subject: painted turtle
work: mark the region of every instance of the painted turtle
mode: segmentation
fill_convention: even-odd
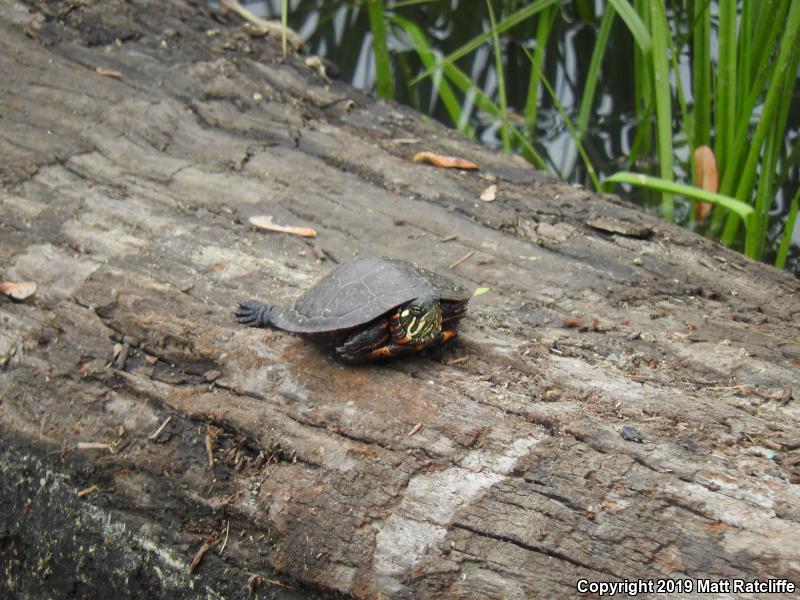
[[[464,315],[471,295],[466,289],[431,271],[402,260],[383,257],[362,257],[353,259],[339,266],[294,301],[284,306],[271,305],[252,300],[240,304],[234,315],[240,323],[256,327],[271,327],[302,335],[321,344],[333,346],[339,359],[348,362],[361,362],[413,352],[443,343],[455,337],[457,323]]]

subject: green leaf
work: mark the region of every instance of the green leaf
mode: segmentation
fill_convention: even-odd
[[[498,23],[496,30],[498,34],[520,23],[548,7],[554,5],[558,4],[561,0],[537,0],[531,4],[513,13]],[[441,66],[452,64],[457,60],[479,47],[491,38],[493,32],[489,31],[477,36],[470,41],[459,48],[441,61]],[[435,69],[426,69],[424,72],[411,81],[409,85],[414,85],[426,77],[431,75]]]
[[[721,206],[736,213],[747,223],[749,223],[755,210],[750,205],[733,198],[704,190],[700,188],[638,173],[628,172],[619,172],[604,180],[603,187],[609,190],[608,183],[625,183],[667,193],[678,194],[697,200]]]
[[[785,267],[786,260],[794,229],[798,213],[798,208],[800,205],[800,189],[799,187],[792,201],[791,207],[786,222],[782,239],[775,261],[775,267],[782,269]]]
[[[649,54],[653,48],[653,41],[647,27],[635,10],[627,0],[609,0],[609,2],[620,16],[627,26],[637,45],[644,54]]]
[[[474,292],[472,297],[476,297],[484,294],[490,291],[491,288],[487,287],[478,287]]]
[[[391,61],[388,50],[386,29],[383,6],[383,0],[368,0],[368,8],[372,37],[372,43],[376,68],[376,87],[378,95],[383,98],[394,99],[394,93],[391,69]]]
[[[650,0],[651,12],[650,16],[653,45],[653,64],[655,95],[657,133],[656,137],[660,174],[663,179],[672,180],[673,174],[672,110],[670,76],[668,56],[667,57],[669,29],[661,0]],[[669,221],[674,221],[674,207],[672,197],[666,192],[662,197],[661,213],[663,218]]]

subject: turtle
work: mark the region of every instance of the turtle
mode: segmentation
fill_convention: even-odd
[[[366,362],[415,352],[447,342],[456,336],[456,324],[464,317],[471,294],[463,287],[432,271],[400,259],[385,257],[358,257],[339,265],[297,299],[285,305],[266,304],[256,300],[242,302],[234,313],[239,323],[255,327],[269,327],[300,335],[322,345],[332,347],[337,358],[346,363]]]

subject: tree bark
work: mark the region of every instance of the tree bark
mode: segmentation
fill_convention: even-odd
[[[0,2],[0,176],[2,280],[37,282],[37,295],[19,303],[0,297],[0,594],[4,597],[231,597],[482,598],[575,597],[577,580],[800,578],[800,410],[797,405],[800,334],[799,281],[623,203],[555,180],[425,120],[409,109],[373,99],[306,66],[303,56],[282,57],[279,38],[259,36],[235,17],[182,1]],[[275,331],[240,328],[230,314],[239,300],[289,301],[336,265],[355,255],[395,255],[435,269],[468,286],[492,289],[472,300],[458,340],[441,350],[375,365],[345,367],[305,340]],[[449,171],[410,161],[420,149],[465,157],[481,165],[478,172]],[[247,220],[256,214],[318,230],[315,240],[254,229]],[[498,185],[495,202],[478,199],[490,184]]]

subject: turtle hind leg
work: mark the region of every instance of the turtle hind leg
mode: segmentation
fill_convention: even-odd
[[[364,329],[349,335],[341,345],[336,346],[335,350],[339,359],[349,363],[354,363],[366,361],[373,359],[372,353],[375,349],[385,345],[390,336],[389,329],[389,324],[387,320],[382,320]]]
[[[272,325],[271,317],[276,305],[268,305],[255,300],[250,300],[245,302],[240,303],[234,314],[239,323],[253,327],[267,327]]]

